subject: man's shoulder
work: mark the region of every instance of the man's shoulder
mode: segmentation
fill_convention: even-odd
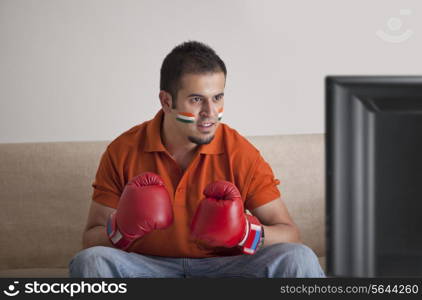
[[[145,122],[135,125],[122,133],[109,143],[108,147],[110,151],[119,151],[117,152],[125,151],[129,151],[135,147],[137,147],[140,145],[140,141],[144,138],[146,134],[145,130],[149,121],[145,121]]]
[[[221,123],[222,129],[222,135],[224,142],[227,149],[230,153],[230,155],[251,156],[255,156],[259,154],[259,150],[244,136],[240,134],[237,130],[224,123]]]

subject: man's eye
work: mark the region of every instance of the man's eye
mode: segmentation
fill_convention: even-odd
[[[218,95],[214,98],[217,100],[221,100],[223,97],[223,95]]]
[[[201,98],[199,97],[195,97],[190,99],[192,100],[191,101],[195,103],[202,101],[201,100]]]

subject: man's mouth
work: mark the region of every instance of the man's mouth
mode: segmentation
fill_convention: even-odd
[[[200,127],[207,128],[211,127],[214,123],[212,122],[202,122],[204,123],[199,123],[198,126]]]
[[[197,125],[198,129],[201,131],[207,131],[212,128],[215,124],[215,122],[199,122]]]

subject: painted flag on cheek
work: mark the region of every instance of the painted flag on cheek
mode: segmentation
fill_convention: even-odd
[[[183,112],[181,112],[177,114],[176,119],[181,122],[188,123],[194,123],[195,119],[195,115],[191,113]]]
[[[222,107],[219,111],[218,116],[218,120],[219,122],[222,118],[223,114],[223,109]]]

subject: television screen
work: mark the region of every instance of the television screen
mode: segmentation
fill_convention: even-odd
[[[333,276],[372,277],[422,276],[422,77],[411,76],[329,76],[326,79],[326,182],[327,268],[327,274]]]

